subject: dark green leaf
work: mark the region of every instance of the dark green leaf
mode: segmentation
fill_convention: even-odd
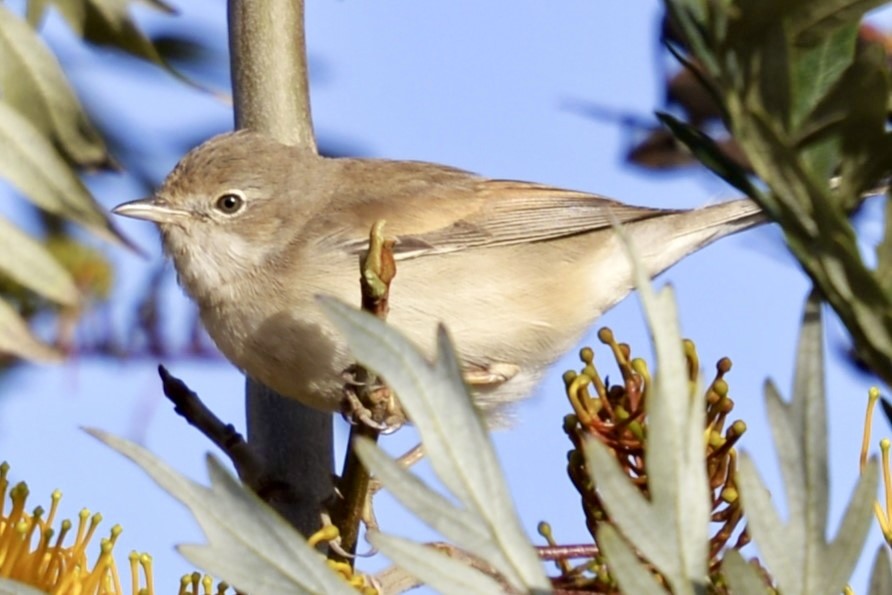
[[[876,276],[882,285],[886,294],[892,296],[892,202],[887,193],[885,204],[884,237],[882,241],[876,248],[877,259]]]
[[[718,144],[706,134],[694,127],[666,113],[656,113],[659,120],[667,126],[676,138],[684,144],[701,163],[737,189],[749,196],[753,197],[759,193],[750,180],[746,171],[726,155]]]
[[[791,116],[793,128],[797,129],[806,116],[813,110],[834,84],[838,82],[844,71],[854,60],[857,24],[838,29],[816,44],[807,48],[794,48],[791,57],[793,66],[791,95],[793,102]]]
[[[792,15],[790,20],[792,33],[797,45],[811,45],[820,43],[839,28],[859,23],[867,12],[886,3],[884,0],[810,0],[806,2],[800,2],[797,10]]]

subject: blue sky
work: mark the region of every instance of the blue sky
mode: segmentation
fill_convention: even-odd
[[[454,165],[494,177],[523,179],[591,191],[647,206],[685,207],[733,197],[734,193],[703,170],[654,175],[623,164],[631,133],[610,122],[588,120],[565,108],[569,101],[584,101],[646,117],[662,104],[658,64],[665,60],[658,46],[659,3],[655,1],[602,3],[583,0],[513,2],[510,6],[470,1],[369,3],[320,0],[308,3],[307,34],[313,74],[313,115],[322,142],[348,147],[365,156],[429,160]],[[118,547],[120,564],[129,550],[149,551],[155,557],[156,585],[173,585],[192,568],[171,549],[174,543],[201,541],[200,535],[185,511],[134,467],[79,430],[80,425],[98,427],[138,441],[185,474],[204,480],[203,459],[210,445],[178,417],[163,398],[153,360],[116,361],[76,357],[60,368],[26,367],[4,377],[0,389],[0,458],[11,462],[13,479],[28,480],[34,504],[45,502],[56,486],[64,490],[64,514],[72,518],[83,505],[104,513],[106,530],[115,522],[125,526]],[[658,281],[675,286],[683,334],[696,342],[706,376],[720,357],[729,356],[735,365],[728,379],[737,414],[749,427],[742,443],[777,490],[776,466],[761,396],[764,380],[771,377],[788,396],[800,310],[809,285],[787,253],[776,230],[766,228],[729,238],[678,265]],[[170,149],[196,129],[208,136],[231,127],[230,107],[218,99],[186,88],[140,63],[74,48],[59,23],[49,27],[77,86],[98,116],[138,135],[146,169],[160,179],[180,157]],[[560,424],[568,409],[559,377],[564,368],[578,366],[570,353],[530,400],[518,407],[518,427],[494,436],[520,515],[532,536],[540,519],[552,522],[558,542],[575,543],[588,539],[578,498],[563,470],[568,443]],[[864,403],[871,381],[838,359],[845,335],[833,320],[828,325],[832,528],[855,483]],[[227,362],[163,361],[222,417],[242,427],[242,378]],[[110,315],[123,324],[148,273],[161,259],[155,229],[140,222],[122,221],[120,226],[150,254],[148,259],[109,248],[120,273]],[[225,9],[221,2],[181,3],[182,16],[170,18],[139,11],[148,29],[172,27],[202,35],[224,61]],[[640,354],[649,353],[647,335],[635,297],[626,300],[599,320]],[[96,179],[92,187],[107,207],[137,197],[140,190],[124,177]],[[378,509],[381,524],[422,539],[433,537],[383,496]],[[172,337],[190,319],[190,307],[170,276],[164,288]],[[874,199],[864,220],[864,238],[875,243],[881,236],[880,202]],[[396,454],[412,445],[411,431],[383,441]],[[205,83],[225,89],[225,61]],[[864,593],[868,563],[862,562],[854,586]],[[587,339],[605,363],[610,358],[592,334]],[[338,445],[346,438],[343,424],[338,420]],[[890,434],[880,419],[875,436]],[[875,549],[880,534],[873,528],[870,541]]]

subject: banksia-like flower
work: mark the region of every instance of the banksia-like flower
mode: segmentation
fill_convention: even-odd
[[[617,591],[617,586],[609,572],[609,561],[601,554],[595,537],[600,523],[610,523],[610,517],[601,500],[597,488],[588,472],[583,447],[584,439],[594,437],[610,447],[619,465],[645,496],[649,496],[645,461],[648,441],[647,401],[652,391],[652,376],[644,359],[632,358],[631,347],[616,341],[611,330],[603,327],[598,334],[599,339],[610,348],[619,370],[620,382],[613,384],[595,367],[593,349],[585,348],[579,353],[584,366],[579,372],[569,371],[564,374],[565,389],[574,412],[565,417],[564,428],[574,446],[568,453],[568,474],[581,496],[587,526],[595,542],[583,564],[572,566],[565,560],[558,563],[562,575],[554,580],[557,587],[608,593]],[[734,406],[725,377],[732,365],[727,357],[718,361],[715,375],[702,396],[698,396],[699,360],[693,342],[685,340],[684,345],[690,389],[688,397],[700,399],[706,412],[706,425],[704,429],[704,458],[712,501],[712,518],[714,530],[710,539],[709,562],[715,592],[725,592],[719,572],[722,551],[727,547],[742,548],[749,540],[746,530],[738,531],[743,515],[734,478],[737,462],[736,444],[746,429],[745,422],[728,420]],[[560,552],[546,526],[539,527],[554,551]],[[582,546],[571,546],[571,549],[580,550]]]

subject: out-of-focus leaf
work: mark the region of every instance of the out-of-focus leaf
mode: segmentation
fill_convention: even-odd
[[[671,289],[654,292],[645,272],[620,225],[616,226],[617,234],[623,242],[634,265],[635,279],[653,339],[659,373],[654,377],[654,398],[646,400],[649,429],[645,464],[650,498],[646,499],[623,472],[606,446],[594,438],[586,442],[585,447],[588,468],[612,522],[638,551],[663,575],[673,592],[679,595],[703,591],[707,574],[708,544],[708,527],[710,515],[702,429],[705,425],[703,402],[691,397],[674,300]]]
[[[46,136],[54,140],[65,154],[78,165],[92,167],[103,165],[109,160],[101,136],[92,125],[80,105],[55,57],[30,26],[4,6],[0,4],[0,88],[2,92],[2,101],[12,106]]]
[[[0,217],[0,272],[22,285],[54,302],[69,306],[77,305],[79,298],[78,291],[70,275],[46,249],[42,244],[3,217]]]
[[[892,563],[890,563],[890,554],[887,545],[881,545],[878,549],[875,557],[871,574],[868,595],[887,595],[892,592]]]
[[[0,103],[0,146],[4,147],[0,154],[0,176],[6,179],[36,205],[48,211],[78,223],[102,237],[115,242],[124,242],[122,236],[115,230],[102,207],[96,202],[81,181],[64,161],[49,141],[22,116],[8,105]]]
[[[828,543],[826,539],[829,490],[822,329],[819,300],[813,293],[806,304],[800,338],[793,400],[788,404],[784,402],[770,383],[766,388],[766,404],[780,463],[787,501],[788,521],[783,522],[751,459],[741,455],[738,481],[752,536],[763,555],[762,560],[782,593],[818,595],[839,593],[849,578],[862,549],[871,520],[872,505],[877,485],[877,463],[874,459],[866,466],[846,509],[836,537]]]
[[[701,163],[730,184],[748,196],[752,196],[759,192],[750,180],[747,172],[730,158],[714,140],[704,133],[690,125],[666,113],[656,113],[659,119],[691,152]]]
[[[886,0],[809,0],[805,2],[799,2],[797,9],[790,17],[791,32],[796,44],[804,46],[817,44],[831,35],[839,28],[852,23],[859,23],[867,12],[886,3]]]
[[[324,558],[282,518],[228,473],[215,458],[209,455],[207,461],[211,486],[206,488],[179,474],[140,446],[96,429],[87,429],[89,433],[140,466],[157,484],[188,507],[208,539],[208,545],[181,545],[177,548],[191,563],[237,587],[242,592],[261,594],[268,593],[331,593],[345,595],[355,595],[355,591],[326,565]]]
[[[876,248],[877,259],[876,276],[880,281],[886,293],[892,295],[892,200],[887,193],[885,200],[884,238],[880,244]]]
[[[110,46],[163,67],[180,76],[169,68],[155,46],[139,29],[130,14],[130,6],[135,0],[42,0],[57,7],[70,28],[79,36],[91,43]],[[168,4],[159,0],[142,0],[143,3],[165,13],[174,13],[175,9]]]
[[[430,546],[402,538],[377,532],[369,532],[368,540],[386,556],[430,587],[441,593],[464,593],[501,595],[506,591],[496,580],[470,565],[466,561],[456,560]]]
[[[745,561],[741,553],[735,549],[730,549],[725,552],[722,562],[722,572],[734,595],[767,595],[767,586],[755,567]]]
[[[805,116],[813,110],[818,103],[839,80],[845,70],[853,62],[857,32],[857,22],[850,26],[841,28],[815,46],[798,50],[792,62],[794,69],[792,76],[792,123],[794,128],[799,127]]]
[[[0,352],[33,361],[44,362],[58,362],[64,357],[59,351],[44,343],[32,333],[27,324],[11,306],[4,301],[0,299]]]
[[[512,587],[524,590],[548,590],[549,583],[517,517],[484,423],[473,406],[447,333],[441,328],[438,335],[436,361],[432,363],[403,335],[377,318],[330,298],[322,298],[318,303],[346,339],[357,361],[385,378],[420,434],[427,458],[440,480],[463,506],[453,507],[442,495],[437,498],[443,516],[448,516],[453,527],[470,529],[457,533],[456,545],[479,556],[498,571]],[[417,480],[403,478],[386,486],[396,492],[407,484],[425,508],[434,500],[427,492],[434,493]],[[378,471],[373,448],[360,448],[356,451],[374,474]],[[380,465],[385,471],[394,465]]]
[[[41,590],[10,579],[0,577],[0,595],[46,595],[46,592]]]
[[[610,524],[602,524],[599,528],[597,534],[597,540],[609,562],[609,568],[611,575],[615,577],[623,593],[633,593],[643,595],[665,595],[669,592],[658,583],[650,569],[642,563],[637,554],[615,529]]]

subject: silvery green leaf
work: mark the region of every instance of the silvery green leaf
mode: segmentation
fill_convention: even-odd
[[[753,565],[746,562],[740,552],[735,549],[730,549],[725,552],[722,562],[722,573],[731,588],[732,595],[766,595],[768,588],[759,572]]]
[[[119,243],[122,239],[110,222],[101,206],[97,203],[83,184],[61,157],[51,143],[24,116],[0,101],[0,145],[4,146],[0,154],[0,175],[32,202],[45,210],[78,223],[102,237]]]
[[[455,559],[433,547],[402,538],[377,532],[370,532],[367,537],[371,543],[395,563],[430,587],[441,593],[465,593],[503,595],[505,590],[496,580],[470,565],[467,561]]]
[[[414,514],[452,542],[460,544],[463,549],[482,558],[486,558],[498,546],[493,542],[491,533],[474,512],[455,507],[449,500],[427,486],[416,476],[400,465],[379,447],[368,440],[358,440],[355,446],[358,455],[363,463],[378,480],[388,487],[388,491]]]
[[[874,518],[872,513],[879,481],[879,466],[876,457],[872,457],[863,470],[849,501],[835,537],[827,546],[822,548],[820,563],[825,580],[832,585],[845,585],[850,578],[863,551],[867,535]]]
[[[661,516],[622,470],[607,446],[594,438],[586,440],[584,448],[589,474],[593,477],[602,501],[612,521],[630,541],[657,569],[672,568],[677,559],[672,540],[667,537],[673,532],[671,518]]]
[[[633,593],[643,595],[665,595],[668,591],[659,584],[650,570],[642,563],[629,545],[611,525],[604,523],[597,530],[598,544],[603,550],[609,562],[610,572],[616,580],[624,593]]]
[[[886,595],[892,592],[892,564],[890,564],[890,555],[889,548],[884,544],[879,547],[875,556],[869,584],[869,595]]]
[[[87,429],[89,433],[136,463],[161,487],[188,507],[208,539],[208,545],[181,545],[177,548],[189,561],[209,573],[234,585],[244,593],[326,593],[355,595],[355,591],[327,566],[321,554],[314,549],[283,519],[227,472],[213,456],[207,456],[210,487],[202,486],[179,474],[140,446],[96,429]]]
[[[33,587],[11,579],[0,577],[0,595],[46,595],[46,592]]]
[[[704,403],[691,395],[673,295],[669,287],[655,293],[629,239],[620,226],[615,224],[615,231],[625,247],[632,263],[636,284],[652,336],[657,358],[656,367],[659,371],[647,403],[648,437],[646,464],[650,501],[645,500],[622,472],[602,445],[593,442],[586,447],[590,471],[614,525],[620,529],[635,549],[641,552],[667,580],[675,593],[693,593],[705,587],[707,572],[710,507],[704,458],[703,430],[704,426]]]
[[[430,363],[415,346],[398,332],[375,317],[330,298],[320,298],[320,305],[347,341],[357,361],[384,377],[418,430],[428,459],[440,480],[467,510],[478,517],[494,546],[485,561],[494,567],[514,588],[549,590],[550,586],[539,561],[518,520],[484,422],[475,409],[465,385],[448,336],[442,327],[438,334],[436,362]]]
[[[829,489],[827,463],[826,424],[821,310],[817,294],[812,294],[805,305],[797,359],[797,369],[793,400],[786,404],[771,383],[766,384],[766,406],[779,458],[787,501],[788,522],[782,520],[751,459],[745,455],[741,456],[737,479],[751,534],[763,555],[762,561],[775,580],[780,591],[786,594],[817,595],[839,593],[850,576],[864,544],[870,524],[872,505],[877,486],[877,462],[873,460],[867,465],[850,500],[836,536],[830,543],[826,542]]]
[[[79,300],[78,291],[71,276],[46,249],[44,245],[0,215],[0,271],[11,279],[54,302],[68,306],[75,306]]]
[[[44,136],[57,142],[63,152],[79,165],[94,166],[106,162],[107,156],[105,147],[100,135],[91,124],[69,84],[56,58],[30,25],[0,4],[0,87],[3,91],[2,100],[30,121]]]
[[[18,313],[6,301],[0,300],[0,352],[32,361],[45,362],[58,362],[63,358],[63,354],[56,349],[43,342],[33,334],[27,324]]]

